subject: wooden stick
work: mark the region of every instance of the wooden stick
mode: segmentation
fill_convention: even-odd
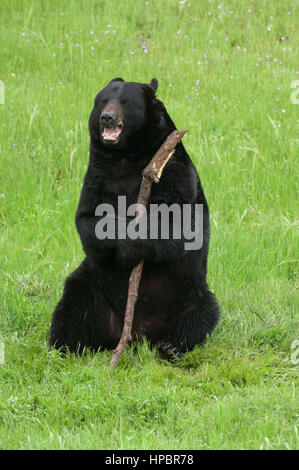
[[[188,130],[175,130],[170,134],[149,163],[142,172],[142,176],[143,176],[138,197],[137,204],[141,204],[145,207],[147,206],[149,199],[153,182],[159,183],[163,171],[166,164],[174,153],[176,145],[177,145]],[[114,351],[110,361],[110,366],[116,366],[119,361],[121,355],[128,343],[132,341],[132,337],[131,334],[134,316],[134,311],[138,296],[139,282],[140,282],[144,261],[142,260],[138,265],[134,267],[130,276],[127,301],[122,334],[118,345]],[[143,213],[136,213],[136,218],[140,218]]]

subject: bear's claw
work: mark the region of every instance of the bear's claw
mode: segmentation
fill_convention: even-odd
[[[178,358],[182,357],[182,353],[173,345],[171,343],[163,342],[158,342],[155,346],[156,346],[162,359],[170,360],[174,360]]]

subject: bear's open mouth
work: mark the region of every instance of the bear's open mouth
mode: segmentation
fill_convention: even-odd
[[[103,127],[102,133],[102,137],[105,143],[109,143],[114,144],[118,142],[123,129],[123,127],[122,123],[120,123],[114,126],[107,126]]]

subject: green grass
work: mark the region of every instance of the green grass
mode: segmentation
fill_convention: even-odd
[[[297,215],[296,182],[298,151],[298,106],[291,102],[292,82],[299,79],[296,52],[296,13],[293,1],[218,1],[187,2],[159,0],[139,1],[13,0],[1,3],[1,60],[0,79],[5,85],[5,104],[0,106],[0,140],[1,162],[0,185],[0,335],[4,345],[5,361],[0,367],[0,448],[8,449],[298,449],[296,393],[298,366],[292,356],[294,342],[298,337],[298,322],[296,220]],[[163,100],[178,128],[189,128],[184,143],[198,169],[210,207],[212,229],[208,280],[221,305],[222,320],[206,345],[187,354],[174,365],[161,362],[146,344],[124,353],[117,369],[109,369],[110,352],[63,359],[46,347],[51,314],[61,295],[64,279],[82,260],[83,254],[74,224],[74,215],[88,159],[89,140],[87,122],[95,94],[116,75],[127,80],[149,82],[153,76],[159,79],[158,97]]]

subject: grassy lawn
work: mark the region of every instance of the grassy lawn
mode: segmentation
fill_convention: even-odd
[[[298,449],[298,344],[298,263],[296,175],[298,171],[298,97],[292,83],[299,79],[296,34],[298,27],[294,1],[254,0],[193,1],[163,0],[136,1],[72,0],[12,0],[1,3],[1,55],[0,80],[5,84],[5,103],[0,105],[0,360],[0,449]],[[208,280],[221,305],[222,317],[217,329],[204,346],[189,353],[172,365],[159,360],[146,344],[125,352],[118,367],[112,371],[108,364],[111,352],[62,359],[47,347],[51,314],[62,292],[64,278],[83,260],[83,253],[74,223],[74,216],[88,160],[89,139],[87,122],[95,94],[117,75],[129,81],[149,82],[153,76],[159,79],[158,97],[164,102],[178,128],[189,128],[184,143],[199,172],[211,212],[211,237]]]

